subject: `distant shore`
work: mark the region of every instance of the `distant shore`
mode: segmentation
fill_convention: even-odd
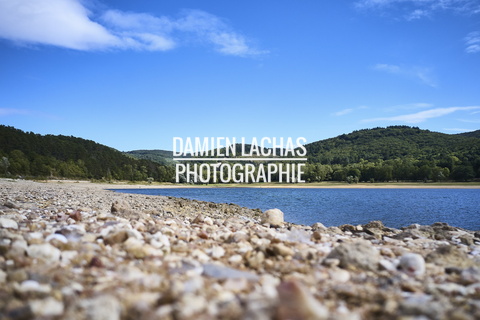
[[[186,184],[164,183],[153,183],[151,184],[139,182],[132,183],[123,181],[109,183],[71,180],[43,180],[40,182],[55,183],[63,183],[67,184],[71,183],[78,184],[95,186],[104,189],[135,189],[140,188],[144,189],[171,188],[318,188],[373,189],[480,189],[480,182],[430,182],[426,183],[422,182],[394,182],[362,183],[350,184],[343,182],[328,182],[306,183],[267,183],[245,184]]]

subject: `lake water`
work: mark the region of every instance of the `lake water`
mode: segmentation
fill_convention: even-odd
[[[450,225],[471,230],[480,230],[480,189],[331,189],[297,188],[166,188],[164,189],[115,189],[119,192],[169,196],[221,203],[233,203],[246,207],[263,209],[278,208],[284,212],[286,221],[299,224],[310,225],[317,222],[321,222],[326,226],[338,226],[344,224],[364,224],[374,220],[380,220],[388,227],[400,228],[415,223],[427,225],[437,222],[445,222]]]

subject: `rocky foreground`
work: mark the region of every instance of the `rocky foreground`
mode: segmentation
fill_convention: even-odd
[[[275,209],[264,213],[234,205],[218,204],[165,197],[122,194],[104,190],[102,186],[85,183],[74,184],[0,180],[0,319],[356,319],[480,319],[480,233],[461,229],[438,223],[431,226],[411,225],[400,230],[388,228],[378,221],[359,226],[346,225],[327,228],[320,223],[310,226],[295,225],[282,222],[282,214]]]

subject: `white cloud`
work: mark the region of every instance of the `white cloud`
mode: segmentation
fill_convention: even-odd
[[[343,116],[351,113],[357,110],[369,109],[368,108],[368,107],[364,105],[353,108],[347,108],[336,112],[331,115],[338,116]]]
[[[429,108],[433,107],[433,104],[420,102],[421,103],[413,103],[398,105],[387,107],[385,110],[390,112],[400,110],[409,110],[418,109]]]
[[[459,121],[469,123],[480,123],[480,120],[463,119],[456,119]],[[480,113],[478,112],[474,112],[471,114]]]
[[[393,10],[396,15],[399,11],[403,12],[403,16],[408,20],[412,20],[430,16],[439,12],[446,11],[450,11],[455,13],[468,15],[480,13],[480,3],[476,0],[360,0],[355,2],[355,6],[359,9],[379,10],[383,12],[387,10]]]
[[[231,30],[227,24],[219,18],[206,12],[199,10],[185,10],[183,13],[183,17],[174,22],[174,28],[180,31],[187,32],[196,35],[200,41],[213,44],[217,52],[229,55],[246,56],[264,54],[269,52],[265,51],[260,51],[248,45],[247,39],[243,36]]]
[[[447,131],[456,132],[460,133],[469,132],[476,131],[471,129],[457,128],[445,128],[442,130]]]
[[[409,13],[404,17],[409,21],[423,19],[421,18],[426,17],[430,16],[430,13],[426,10],[418,9],[416,9],[412,12]]]
[[[198,42],[213,46],[216,51],[227,55],[242,56],[251,56],[266,53],[252,47],[244,36],[234,31],[218,17],[203,11],[197,10],[184,11],[178,19],[141,13],[124,12],[117,10],[109,10],[99,14],[99,21],[92,20],[92,14],[82,4],[82,0],[0,0],[0,38],[8,39],[17,43],[52,45],[71,49],[88,51],[112,49],[158,51],[171,50],[194,39]]]
[[[465,39],[466,49],[464,50],[468,53],[480,53],[480,32],[477,31],[469,33]]]
[[[0,36],[10,40],[29,43],[38,43],[58,46],[80,50],[85,50],[100,49],[115,46],[119,44],[120,40],[99,24],[89,19],[88,16],[89,12],[77,0],[0,0]]]
[[[437,87],[437,84],[435,80],[431,70],[429,68],[413,66],[414,67],[408,67],[389,64],[378,64],[374,66],[374,69],[379,71],[386,72],[391,74],[405,76],[411,78],[417,79],[424,84],[433,87]]]
[[[30,113],[29,111],[21,109],[7,108],[0,108],[0,116],[20,115],[29,115]]]
[[[402,73],[402,71],[400,67],[395,65],[383,64],[378,64],[374,66],[374,69],[391,73]]]
[[[352,108],[348,108],[343,110],[342,110],[334,113],[335,116],[342,116],[350,113],[354,111],[354,109]]]
[[[465,107],[460,107],[438,108],[432,109],[411,114],[401,115],[397,116],[380,118],[366,119],[361,122],[389,121],[392,121],[408,123],[414,124],[423,122],[429,119],[434,118],[441,117],[452,113],[458,111],[462,111],[475,110],[480,109],[480,106],[469,106]]]

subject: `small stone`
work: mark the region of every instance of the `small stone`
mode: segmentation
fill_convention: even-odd
[[[274,244],[272,248],[275,255],[283,256],[284,257],[289,256],[293,256],[294,255],[294,251],[292,249],[281,243],[276,243],[278,244]]]
[[[207,250],[207,252],[212,258],[217,259],[218,259],[224,256],[225,254],[225,250],[223,247],[219,246],[213,246],[212,248]]]
[[[77,222],[81,221],[82,220],[82,216],[80,210],[76,210],[76,211],[70,214],[69,217],[70,218]]]
[[[398,269],[402,270],[402,271],[411,276],[422,276],[425,272],[425,262],[424,258],[420,255],[415,253],[407,253],[403,255],[402,255],[399,262]]]
[[[319,231],[317,230],[313,232],[312,235],[312,240],[322,240],[322,233]]]
[[[90,261],[88,265],[90,267],[102,268],[105,267],[102,261],[99,257],[95,256],[90,260]]]
[[[212,226],[214,224],[213,219],[207,216],[206,218],[205,216],[204,223],[207,225]]]
[[[4,204],[5,207],[12,209],[19,209],[20,207],[18,205],[11,201],[6,201]]]
[[[241,241],[248,241],[249,239],[249,237],[247,233],[243,231],[239,231],[232,233],[229,237],[227,243],[237,243]]]
[[[237,254],[233,255],[227,260],[231,263],[235,264],[240,263],[243,259],[241,255]]]
[[[294,319],[309,319],[316,320],[327,319],[329,314],[328,309],[313,297],[312,293],[298,281],[291,281],[283,282],[277,287],[279,298],[277,313],[275,319],[281,320]]]
[[[134,257],[138,259],[141,259],[147,256],[149,253],[148,247],[140,240],[132,237],[127,239],[124,243],[124,245],[125,251]]]
[[[281,210],[274,208],[276,209],[270,209],[265,211],[262,216],[261,221],[262,224],[267,224],[274,227],[281,227],[284,223],[284,214]]]
[[[461,280],[465,285],[469,285],[475,283],[480,283],[480,269],[476,267],[471,267],[461,271]]]
[[[378,269],[378,263],[380,259],[380,254],[369,242],[365,241],[358,241],[351,243],[347,243],[341,244],[334,248],[331,253],[327,257],[327,259],[336,258],[334,259],[339,259],[340,263],[339,266],[343,268],[350,269],[362,269],[374,271]]]
[[[53,241],[57,241],[65,244],[68,243],[68,240],[64,235],[55,233],[56,234],[51,234],[44,240],[47,242]]]
[[[327,229],[322,223],[318,222],[316,223],[314,223],[311,227],[313,232],[314,231],[323,231],[321,232],[327,231]]]
[[[85,311],[86,318],[92,320],[120,320],[121,312],[122,307],[120,303],[114,296],[108,295],[102,295],[97,297],[81,301],[80,304]]]
[[[0,226],[1,228],[12,229],[18,229],[18,225],[17,222],[11,219],[7,218],[0,218]]]
[[[330,278],[336,283],[345,283],[349,281],[351,277],[349,272],[347,270],[336,268],[338,269],[330,270],[329,272]]]
[[[381,259],[379,262],[379,265],[380,269],[386,270],[391,272],[395,272],[397,269],[395,265],[395,264],[390,261],[385,259]]]
[[[460,242],[466,245],[473,245],[474,243],[474,238],[470,235],[463,235],[459,237]]]
[[[41,297],[48,295],[52,290],[51,286],[48,284],[40,284],[39,282],[32,280],[24,280],[20,285],[16,284],[15,286],[15,290],[18,294],[22,296]]]
[[[36,317],[54,317],[62,315],[64,311],[64,306],[63,302],[57,300],[49,296],[48,298],[40,300],[33,300],[29,301],[29,305],[32,312]]]
[[[125,213],[131,211],[131,208],[129,203],[124,200],[116,200],[116,201],[112,203],[111,209],[111,213]]]
[[[104,240],[105,244],[112,245],[119,243],[123,243],[125,241],[129,238],[129,234],[127,230],[122,230],[119,230],[111,232],[106,236]]]
[[[227,279],[244,278],[248,280],[257,281],[259,277],[255,274],[250,272],[244,271],[239,270],[223,266],[211,263],[203,264],[203,274],[210,277],[218,279]]]
[[[20,283],[26,280],[28,280],[28,275],[25,269],[18,269],[8,272],[8,281],[14,282],[18,282]]]
[[[55,247],[48,243],[43,243],[45,244],[33,244],[28,247],[27,252],[27,253],[29,257],[38,259],[42,260],[47,263],[55,263],[59,261],[61,253],[61,251]]]
[[[331,268],[339,266],[340,262],[340,260],[335,258],[327,258],[323,261],[323,265],[328,266],[326,267],[331,267]]]
[[[7,278],[7,274],[2,270],[0,268],[0,284],[6,283]]]
[[[466,268],[470,267],[474,265],[473,261],[469,255],[465,252],[452,245],[443,245],[439,247],[434,251],[430,253],[426,256],[425,261],[431,263],[447,268],[455,267],[460,268]]]

